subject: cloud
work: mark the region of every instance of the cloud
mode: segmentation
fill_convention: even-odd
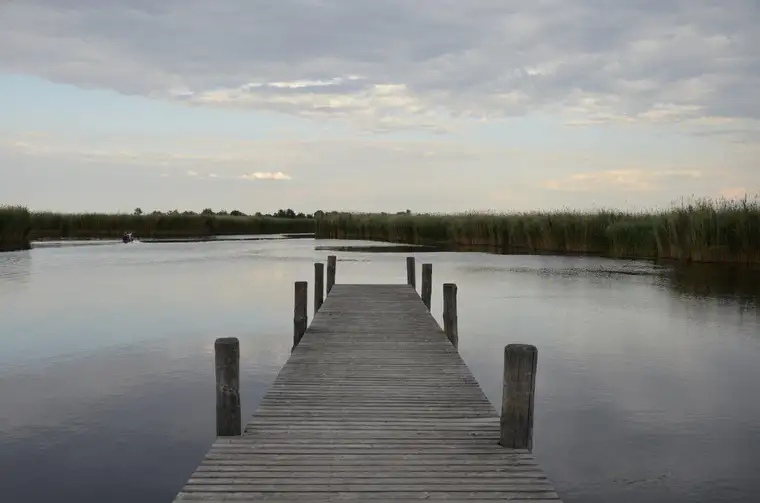
[[[192,170],[188,170],[187,173],[188,176],[193,177],[197,177],[198,175],[198,173],[197,172]]]
[[[291,176],[285,174],[281,172],[253,172],[255,173],[245,174],[240,176],[241,179],[248,180],[292,180]]]
[[[431,109],[422,98],[413,94],[404,84],[375,84],[364,87],[357,87],[351,84],[343,86],[344,79],[337,78],[330,81],[318,82],[280,82],[241,86],[233,89],[221,89],[193,94],[185,98],[186,102],[229,107],[246,107],[261,110],[283,112],[308,118],[329,118],[350,120],[365,129],[382,132],[404,129],[426,130],[436,133],[451,131],[451,115]],[[353,82],[350,78],[344,82]]]
[[[669,124],[687,121],[760,118],[760,32],[756,28],[760,17],[755,0],[734,0],[729,7],[713,0],[612,2],[605,0],[481,0],[474,2],[439,0],[360,2],[353,0],[282,0],[278,1],[134,0],[27,0],[5,4],[0,19],[0,69],[39,76],[55,81],[195,104],[275,111],[314,118],[348,120],[358,127],[378,131],[415,128],[440,132],[453,130],[465,119],[483,120],[537,113],[552,113],[574,124],[624,123]]]
[[[618,189],[626,191],[649,191],[661,188],[661,183],[674,179],[685,178],[699,179],[703,174],[697,170],[670,170],[656,171],[636,169],[626,169],[591,172],[575,173],[563,178],[545,181],[544,185],[547,189],[566,191],[597,191],[607,189]]]

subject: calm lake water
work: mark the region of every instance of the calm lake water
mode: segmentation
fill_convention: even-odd
[[[289,354],[292,338],[293,281],[313,279],[313,261],[326,260],[327,251],[314,251],[314,239],[237,242],[44,247],[25,252],[0,254],[0,484],[3,502],[170,502],[214,441],[213,340],[221,336],[236,336],[241,340],[242,403],[245,417],[251,414]],[[756,502],[760,489],[760,274],[753,272],[705,267],[674,270],[645,263],[588,258],[501,256],[473,253],[425,253],[417,259],[434,263],[433,311],[440,324],[442,282],[458,283],[460,351],[493,404],[500,405],[503,345],[511,342],[534,343],[539,349],[534,452],[566,502]],[[338,282],[405,283],[405,255],[338,253]]]

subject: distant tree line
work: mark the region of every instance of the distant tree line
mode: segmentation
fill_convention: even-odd
[[[248,216],[278,218],[305,219],[321,218],[325,214],[322,210],[317,211],[313,214],[308,214],[301,212],[296,213],[293,209],[280,209],[271,213],[266,213],[258,212],[248,215],[241,211],[237,210],[228,211],[224,210],[215,211],[210,208],[204,208],[201,212],[197,212],[190,210],[180,212],[176,209],[164,212],[157,209],[149,214],[154,215],[181,215],[192,216],[192,215],[217,216],[248,217]],[[134,210],[133,214],[136,216],[146,215],[144,211],[139,207]]]

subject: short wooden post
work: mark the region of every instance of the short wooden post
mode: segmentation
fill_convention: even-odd
[[[532,450],[535,384],[537,369],[537,348],[531,345],[519,344],[510,344],[505,347],[504,358],[503,396],[500,423],[500,445],[510,448]]]
[[[422,273],[421,296],[423,302],[430,311],[431,306],[432,288],[432,264],[427,263],[422,265]]]
[[[307,310],[307,297],[308,283],[305,281],[295,282],[295,288],[294,292],[295,296],[294,309],[294,331],[293,350],[298,345],[306,330],[308,321]]]
[[[458,327],[457,304],[457,288],[456,284],[450,283],[443,284],[443,301],[444,303],[443,310],[444,332],[455,348],[458,348]]]
[[[240,355],[238,338],[220,338],[215,341],[214,348],[216,388],[216,424],[217,436],[224,437],[241,435],[241,410],[239,388],[239,363]]]
[[[415,261],[415,257],[406,257],[407,273],[407,284],[413,286],[416,290],[416,280]]]
[[[324,300],[324,263],[314,263],[315,271],[314,294],[314,315],[318,312],[322,305]]]
[[[336,264],[337,258],[333,255],[328,256],[327,267],[327,291],[328,296],[335,283],[336,275]]]

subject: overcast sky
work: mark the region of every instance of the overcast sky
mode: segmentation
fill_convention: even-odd
[[[220,208],[250,212],[290,207],[300,211],[328,210],[499,211],[564,208],[651,208],[689,197],[739,197],[760,191],[760,0],[61,0],[0,0],[0,204],[24,204],[34,209],[113,211]]]

